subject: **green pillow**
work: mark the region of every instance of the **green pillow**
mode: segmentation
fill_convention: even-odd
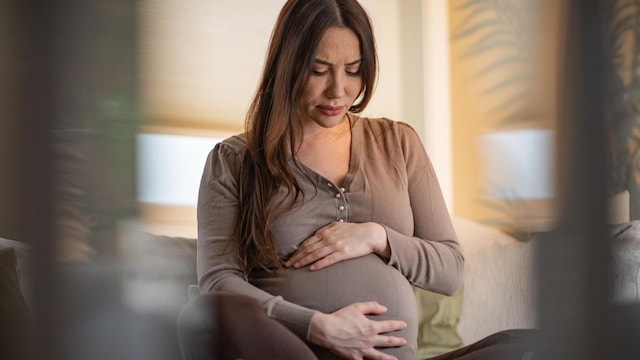
[[[447,296],[414,287],[414,292],[416,300],[418,313],[418,333],[416,359],[425,359],[435,356],[457,349],[463,345],[463,341],[457,330],[461,312],[463,289],[461,288],[452,296]]]
[[[0,248],[0,340],[0,348],[4,358],[11,359],[16,359],[25,358],[28,350],[30,322],[27,306],[21,290],[16,269],[17,261],[15,251],[12,247]]]

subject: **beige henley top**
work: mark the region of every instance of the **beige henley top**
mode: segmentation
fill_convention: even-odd
[[[390,318],[406,320],[409,326],[398,334],[407,338],[409,346],[387,351],[401,358],[410,358],[415,350],[417,323],[415,303],[410,284],[429,290],[446,294],[453,294],[462,283],[464,259],[431,163],[417,134],[409,125],[385,119],[363,118],[350,114],[352,138],[350,168],[342,186],[334,184],[312,170],[304,167],[308,177],[298,170],[294,170],[306,195],[300,206],[278,218],[274,224],[273,233],[279,252],[283,257],[293,252],[300,243],[321,227],[333,221],[360,222],[377,222],[386,228],[392,257],[386,262],[374,254],[338,263],[315,272],[305,268],[274,272],[254,271],[248,278],[243,275],[238,262],[237,250],[229,240],[233,233],[238,213],[238,197],[237,179],[245,142],[244,135],[234,136],[217,145],[207,159],[200,187],[198,213],[197,273],[201,292],[224,291],[248,295],[262,302],[268,315],[280,321],[303,339],[307,339],[310,320],[315,311],[331,312],[354,302],[376,300],[389,308],[388,314],[371,317],[378,319]],[[322,359],[327,357],[317,352]]]

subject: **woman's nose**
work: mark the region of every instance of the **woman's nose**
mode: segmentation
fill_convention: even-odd
[[[327,89],[327,96],[331,98],[338,98],[344,95],[345,93],[344,85],[345,83],[342,75],[338,74],[334,74],[336,75],[331,76],[331,81]]]

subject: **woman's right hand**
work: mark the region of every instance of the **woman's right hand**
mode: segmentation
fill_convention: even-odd
[[[347,359],[369,359],[392,360],[397,359],[376,349],[377,348],[405,346],[407,341],[401,337],[383,335],[386,333],[403,329],[407,326],[404,321],[396,320],[389,320],[377,321],[368,319],[365,315],[369,314],[378,315],[386,312],[387,308],[375,302],[365,302],[361,303],[355,303],[329,314],[317,312],[312,318],[309,339],[312,343],[327,348],[341,357]]]

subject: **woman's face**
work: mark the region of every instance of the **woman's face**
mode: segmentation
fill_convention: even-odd
[[[329,128],[340,124],[343,120],[347,111],[354,102],[361,91],[363,82],[360,69],[362,61],[359,40],[355,33],[347,28],[332,27],[326,30],[319,43],[314,60],[308,74],[307,82],[302,92],[300,100],[301,119],[303,126],[318,125],[325,128]]]

